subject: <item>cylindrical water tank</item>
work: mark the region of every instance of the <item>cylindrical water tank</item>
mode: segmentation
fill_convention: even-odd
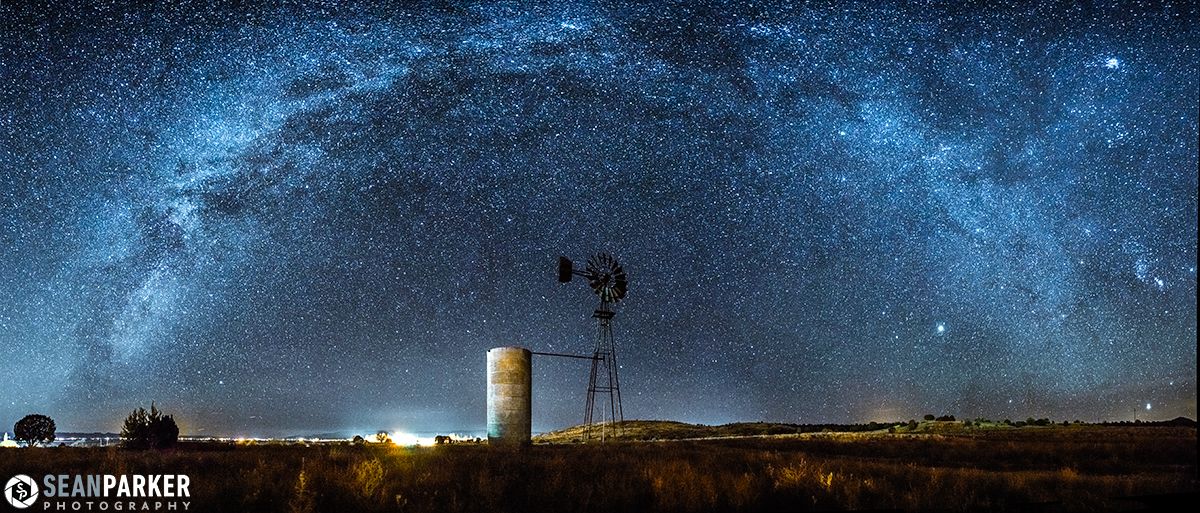
[[[518,445],[529,444],[531,440],[531,399],[532,353],[527,349],[520,347],[501,347],[490,349],[487,353],[487,429],[489,444],[500,445]]]

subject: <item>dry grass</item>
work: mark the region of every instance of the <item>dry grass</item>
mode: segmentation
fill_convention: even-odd
[[[596,445],[538,445],[519,452],[469,445],[422,448],[343,446],[196,446],[163,453],[100,449],[48,448],[6,451],[0,458],[0,475],[62,473],[186,473],[192,477],[193,509],[204,511],[707,511],[719,510],[786,511],[813,509],[886,509],[1015,510],[1033,503],[1057,503],[1056,510],[1119,509],[1130,505],[1113,497],[1197,491],[1196,429],[1088,427],[992,431],[949,435],[825,434],[786,437]]]

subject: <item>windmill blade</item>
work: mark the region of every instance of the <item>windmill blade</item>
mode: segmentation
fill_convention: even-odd
[[[589,256],[582,271],[576,268],[571,260],[564,256],[559,257],[557,272],[560,283],[568,282],[574,274],[584,277],[595,294],[604,302],[614,303],[624,298],[628,290],[628,278],[624,269],[614,256],[608,253],[600,252]]]

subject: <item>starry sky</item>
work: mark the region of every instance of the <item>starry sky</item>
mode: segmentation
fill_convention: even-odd
[[[1199,13],[1194,3],[1024,3],[1016,8],[953,2],[750,4],[700,1],[402,4],[309,3],[272,6],[1,3],[0,20],[0,426],[36,411],[56,418],[60,431],[115,431],[129,409],[154,402],[179,418],[184,434],[267,436],[374,430],[483,433],[486,349],[506,345],[577,354],[591,351],[595,296],[580,281],[559,285],[554,259],[611,251],[629,272],[630,292],[614,319],[626,417],[712,423],[761,420],[809,423],[904,420],[928,413],[995,418],[1112,419],[1195,417]],[[535,359],[534,431],[564,427],[582,420],[588,367],[583,360]]]

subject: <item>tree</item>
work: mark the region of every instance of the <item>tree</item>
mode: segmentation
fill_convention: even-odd
[[[932,414],[925,414],[922,418],[926,421],[931,421],[935,420],[935,416]]]
[[[156,419],[153,413],[154,408],[152,406],[151,422],[152,444],[156,449],[161,449],[168,448],[175,445],[178,441],[179,433],[179,428],[172,415],[161,415]]]
[[[140,407],[132,411],[125,420],[122,428],[121,437],[125,446],[129,448],[138,449],[156,448],[161,449],[173,446],[178,440],[179,430],[177,424],[172,415],[164,415],[153,403],[149,412]]]
[[[390,436],[388,432],[384,431],[379,431],[375,436],[376,441],[379,443],[386,443],[390,441]]]
[[[362,445],[365,443],[365,439],[361,436],[359,435],[355,435],[352,440],[352,444],[355,445]]]
[[[14,438],[18,441],[24,442],[31,447],[38,445],[40,443],[51,443],[55,438],[56,425],[53,420],[48,416],[39,414],[30,414],[17,421],[14,426]]]

